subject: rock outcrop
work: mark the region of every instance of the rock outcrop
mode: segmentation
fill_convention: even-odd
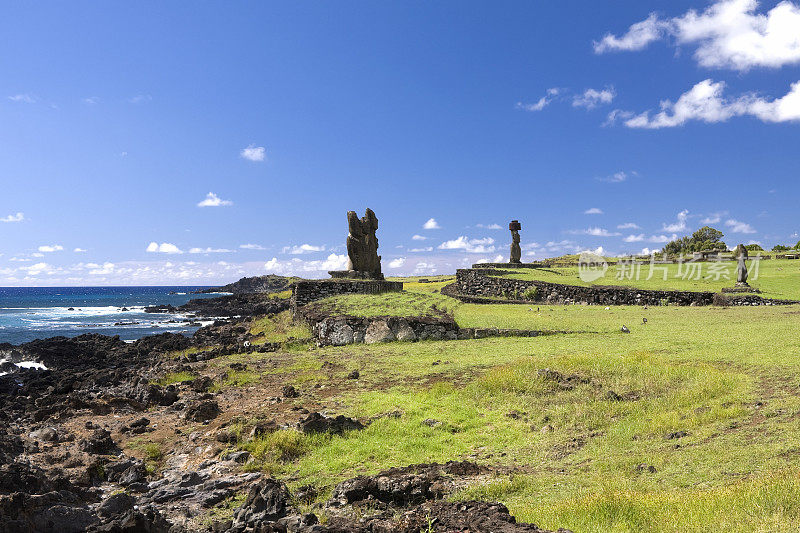
[[[281,292],[289,289],[291,284],[299,278],[279,276],[277,275],[263,275],[265,276],[244,277],[233,283],[213,288],[201,290],[197,292],[207,294],[223,292],[230,293],[234,295],[260,293],[272,293]]]

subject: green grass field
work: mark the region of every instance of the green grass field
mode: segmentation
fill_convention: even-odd
[[[495,473],[464,488],[452,498],[499,500],[519,519],[549,529],[568,528],[578,532],[800,531],[800,335],[800,306],[762,307],[629,307],[463,304],[437,293],[446,282],[418,283],[410,279],[403,294],[338,297],[323,303],[331,309],[361,316],[424,314],[434,309],[450,311],[461,326],[577,331],[535,338],[506,338],[314,348],[297,353],[292,369],[303,369],[293,382],[299,387],[326,386],[329,376],[319,371],[325,360],[361,370],[361,378],[325,400],[336,412],[374,420],[365,430],[340,437],[309,437],[289,430],[240,444],[258,457],[257,467],[291,480],[293,488],[310,483],[321,489],[321,501],[339,480],[413,463],[469,459],[495,468]],[[761,280],[777,296],[800,295],[788,274]],[[543,368],[574,378],[567,388],[541,374]],[[772,274],[800,270],[800,263],[772,261]],[[622,323],[632,330],[628,335],[619,331]],[[381,416],[396,411],[400,417]]]
[[[733,286],[736,278],[736,263],[731,261],[717,263],[713,262],[699,262],[690,267],[689,263],[683,264],[655,265],[652,273],[650,263],[643,264],[635,270],[629,265],[623,267],[621,262],[610,266],[603,277],[591,283],[584,282],[579,278],[577,265],[535,269],[509,269],[505,275],[515,279],[532,280],[584,286],[591,285],[603,285],[626,286],[645,289],[703,291],[719,292],[722,288]],[[750,272],[749,284],[753,287],[761,290],[765,298],[792,299],[800,299],[800,260],[769,259],[759,261],[756,269],[754,261],[747,261]]]

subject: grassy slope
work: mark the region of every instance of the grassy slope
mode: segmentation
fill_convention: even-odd
[[[361,370],[361,377],[327,399],[334,411],[367,418],[399,410],[403,416],[379,418],[363,431],[335,438],[307,437],[288,431],[243,445],[267,458],[264,468],[291,479],[294,487],[309,483],[329,489],[341,479],[405,464],[466,458],[498,467],[500,473],[465,489],[458,497],[504,501],[518,518],[549,528],[567,527],[577,532],[634,531],[784,531],[800,529],[800,337],[790,334],[800,328],[800,307],[738,308],[638,307],[546,306],[458,304],[434,293],[438,285],[410,283],[406,287],[416,292],[393,296],[392,307],[382,295],[338,302],[350,311],[381,314],[388,308],[399,314],[425,307],[425,302],[452,310],[461,325],[597,331],[537,338],[503,338],[462,341],[359,345],[297,352],[294,364],[274,371],[287,373],[298,387],[325,386],[324,360]],[[536,375],[544,367],[590,379],[566,391]],[[612,401],[606,396],[608,389],[627,397],[627,401]],[[689,434],[676,440],[667,437],[678,430]],[[642,463],[656,468],[654,474],[637,468]],[[622,322],[632,329],[629,335],[618,331]],[[422,423],[428,418],[440,421],[434,428]]]
[[[516,279],[533,280],[576,285],[610,285],[627,286],[648,289],[663,289],[718,292],[724,287],[732,287],[735,280],[735,262],[720,263],[729,267],[728,273],[729,279],[721,278],[717,280],[713,274],[709,275],[709,269],[713,262],[696,263],[701,266],[701,280],[677,278],[678,265],[656,265],[657,268],[668,267],[667,280],[663,280],[663,272],[659,270],[654,271],[652,278],[648,280],[650,265],[646,264],[641,266],[639,279],[618,278],[620,271],[617,264],[610,266],[604,277],[592,283],[586,283],[579,278],[577,266],[559,267],[544,269],[529,269],[509,270],[508,276]],[[800,260],[774,260],[760,260],[757,280],[752,271],[749,281],[750,285],[763,291],[762,297],[774,298],[800,299]],[[752,269],[752,261],[748,261],[748,267]],[[631,270],[626,270],[624,274],[629,275]]]
[[[446,312],[451,312],[459,303],[450,298],[436,294],[404,291],[397,293],[387,293],[379,295],[353,294],[341,295],[324,299],[310,304],[311,307],[333,314],[347,314],[362,317],[385,316],[434,316]]]

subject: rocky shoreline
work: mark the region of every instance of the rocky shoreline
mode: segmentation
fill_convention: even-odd
[[[282,481],[245,467],[250,455],[232,445],[237,438],[229,428],[254,408],[248,401],[271,406],[271,418],[245,424],[244,430],[256,435],[290,427],[305,433],[338,433],[360,430],[371,422],[327,413],[317,397],[279,381],[264,384],[263,397],[249,400],[238,389],[218,390],[211,386],[231,373],[248,369],[245,363],[231,363],[224,373],[209,362],[223,355],[269,351],[270,359],[258,364],[278,366],[282,364],[279,344],[253,344],[246,318],[236,318],[201,328],[191,338],[169,332],[127,343],[116,337],[88,334],[73,338],[56,337],[14,346],[0,344],[0,358],[41,363],[47,371],[13,366],[0,379],[0,519],[0,532],[179,532],[183,531],[246,532],[389,532],[450,531],[541,532],[535,525],[517,524],[504,505],[484,502],[449,502],[442,499],[466,481],[491,474],[487,468],[473,463],[414,465],[341,482],[321,508],[311,509],[298,503],[316,494],[312,486],[292,495]],[[250,294],[189,305],[196,312],[219,316],[223,308],[237,317],[280,313],[287,302]],[[239,494],[248,494],[230,518],[196,520]],[[164,377],[180,373],[192,378],[171,382]],[[156,442],[169,443],[160,449],[151,448]],[[320,525],[320,511],[327,519]]]

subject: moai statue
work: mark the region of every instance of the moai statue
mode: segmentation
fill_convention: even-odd
[[[519,230],[521,230],[521,226],[520,222],[516,220],[512,220],[509,225],[509,229],[512,235],[512,243],[510,249],[510,258],[509,262],[513,264],[517,264],[521,263],[521,252]]]
[[[746,264],[746,260],[748,257],[748,252],[746,248],[743,244],[739,244],[734,251],[734,256],[738,261],[737,267],[736,286],[749,286],[747,282],[748,272]]]
[[[384,279],[381,270],[381,257],[377,255],[378,241],[376,234],[378,227],[378,220],[372,209],[367,209],[365,216],[359,219],[355,211],[348,211],[347,215],[349,232],[346,242],[348,257],[347,271],[334,271],[329,273],[334,277],[354,277],[372,279]]]

